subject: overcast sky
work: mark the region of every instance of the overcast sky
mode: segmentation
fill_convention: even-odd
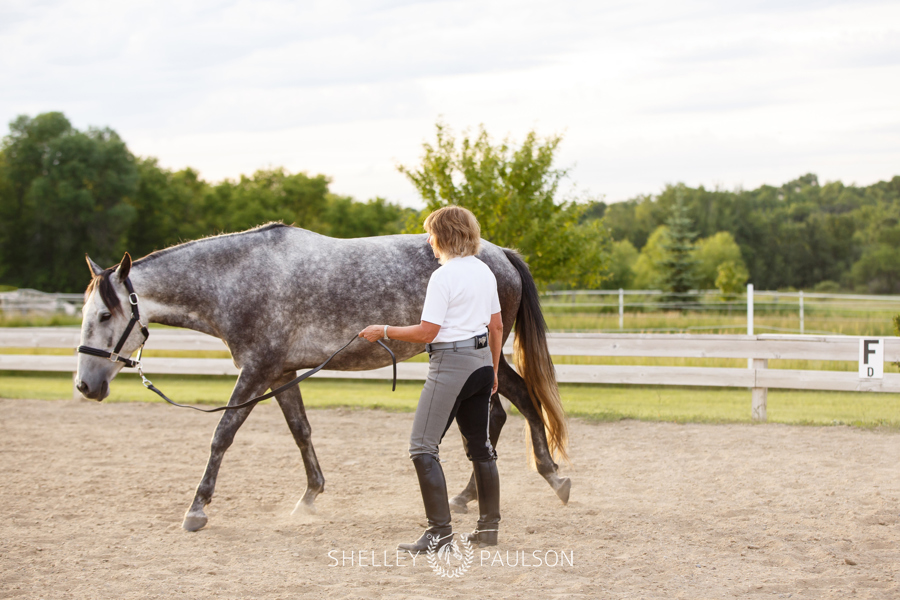
[[[137,155],[158,157],[162,165],[176,170],[191,165],[212,182],[273,166],[332,177],[332,190],[364,200],[378,195],[413,207],[422,204],[396,164],[415,165],[439,118],[456,131],[484,124],[494,138],[520,141],[528,131],[564,135],[557,166],[572,167],[570,185],[578,193],[615,201],[658,191],[667,183],[752,188],[764,183],[778,185],[810,171],[825,179],[865,185],[900,174],[900,2],[726,1],[430,1],[130,1],[0,0],[0,116],[5,124],[18,115],[62,110],[77,127],[109,126],[118,132]]]

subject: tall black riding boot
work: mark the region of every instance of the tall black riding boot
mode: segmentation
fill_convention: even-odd
[[[452,541],[452,531],[447,489],[443,470],[437,457],[430,454],[420,454],[412,458],[417,474],[426,514],[428,527],[420,538],[413,544],[399,544],[397,549],[408,551],[414,554],[427,551],[434,538],[438,540],[432,548],[436,551]]]
[[[477,546],[495,546],[498,542],[498,532],[500,519],[499,500],[499,477],[495,459],[485,461],[473,461],[473,466],[479,505],[479,518],[476,529],[473,533],[464,535],[465,539]]]

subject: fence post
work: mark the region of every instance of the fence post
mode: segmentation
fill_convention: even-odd
[[[767,388],[763,387],[753,387],[751,391],[752,399],[751,410],[752,421],[767,422]],[[752,367],[757,371],[767,368],[768,359],[750,359],[752,362]],[[754,382],[758,381],[758,372],[754,372]]]
[[[754,335],[754,287],[752,283],[747,283],[747,335],[750,336]],[[754,368],[753,358],[748,358],[748,368]]]
[[[624,327],[624,291],[621,287],[619,290],[619,328],[621,331]]]
[[[799,306],[800,328],[800,333],[804,335],[804,295],[802,289],[799,293]]]
[[[754,335],[754,287],[752,283],[747,283],[747,335]]]

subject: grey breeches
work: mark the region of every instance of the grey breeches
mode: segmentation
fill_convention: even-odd
[[[439,454],[439,445],[454,417],[463,436],[467,457],[473,461],[492,460],[496,455],[488,437],[490,400],[494,377],[490,347],[478,349],[473,348],[438,350],[431,353],[429,363],[429,372],[416,410],[410,442],[409,452],[411,457],[420,454]]]

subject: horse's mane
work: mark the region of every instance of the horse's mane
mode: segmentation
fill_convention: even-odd
[[[110,311],[120,311],[121,302],[110,280],[111,276],[119,266],[117,265],[103,271],[92,278],[85,292],[85,303],[93,290],[97,290],[102,300]]]
[[[294,227],[277,221],[269,223],[244,231],[232,233],[212,235],[194,240],[181,243],[170,246],[164,249],[155,251],[141,258],[134,261],[134,265],[149,262],[162,257],[174,251],[178,250],[211,240],[237,236],[241,236],[255,234],[270,231],[274,229]]]
[[[103,271],[97,275],[93,276],[85,292],[85,301],[96,288],[105,305],[112,311],[121,311],[121,302],[110,279],[111,275],[115,272],[119,265],[118,264]],[[240,236],[264,232],[275,229],[293,227],[280,222],[271,222],[246,231],[226,234],[213,235],[203,238],[174,245],[164,249],[156,251],[135,261],[134,265],[149,262],[177,250],[212,239],[234,236]]]

